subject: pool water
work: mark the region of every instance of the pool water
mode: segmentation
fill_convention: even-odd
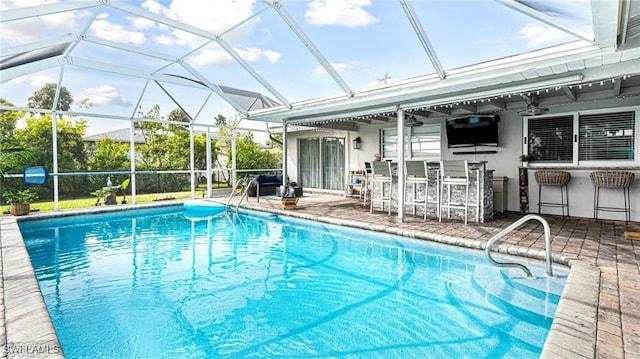
[[[522,279],[519,272],[507,272],[491,266],[480,253],[432,245],[421,241],[251,212],[211,215],[186,213],[180,206],[19,223],[42,292],[66,358],[129,358],[308,357],[381,358],[440,357],[537,358],[541,352],[567,274],[556,269],[558,279]],[[543,268],[533,267],[535,273],[545,273]]]

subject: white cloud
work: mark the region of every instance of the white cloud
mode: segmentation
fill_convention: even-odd
[[[97,107],[114,105],[124,107],[129,107],[133,104],[124,97],[120,95],[114,87],[110,85],[103,85],[101,86],[87,89],[82,92],[76,99],[80,100],[88,98],[90,103]]]
[[[263,51],[259,49],[254,47],[250,47],[245,50],[239,49],[235,49],[236,52],[245,60],[249,62],[254,62],[258,60],[261,56]]]
[[[282,54],[276,51],[269,50],[265,50],[264,49],[263,54],[267,59],[270,63],[277,63],[281,57],[283,55]]]
[[[331,65],[336,71],[341,72],[345,71],[347,69],[347,65],[342,63],[331,63]],[[314,68],[314,74],[319,75],[323,75],[327,74],[327,72],[323,66],[320,65]]]
[[[18,83],[27,83],[37,89],[41,89],[45,84],[50,83],[57,83],[58,79],[50,76],[40,75],[30,76],[20,77],[12,80],[11,82]]]
[[[71,12],[62,13],[29,18],[18,21],[12,21],[3,23],[0,35],[2,43],[13,44],[20,44],[27,43],[48,38],[51,33],[61,34],[73,32],[75,27],[75,21],[77,17],[85,15],[87,13],[79,12],[75,13]],[[7,10],[20,7],[33,6],[51,3],[51,1],[27,0],[0,0],[0,10]]]
[[[319,26],[326,25],[338,25],[348,27],[355,27],[366,26],[381,21],[365,10],[364,7],[371,6],[371,0],[313,0],[308,5],[305,15],[305,19],[308,23]]]
[[[201,51],[195,56],[193,58],[194,63],[200,66],[213,64],[220,65],[228,65],[236,62],[227,52],[217,45],[213,45]],[[270,50],[264,50],[253,47],[244,49],[234,48],[234,49],[246,62],[255,62],[264,58],[271,63],[275,63],[281,58],[282,54],[278,52]]]
[[[101,13],[93,23],[90,28],[91,33],[99,37],[118,42],[125,43],[130,43],[138,45],[145,43],[146,39],[144,32],[130,31],[124,29],[121,25],[113,24],[108,21],[108,13]]]
[[[209,48],[201,51],[193,57],[194,64],[200,66],[212,64],[223,65],[228,65],[234,63],[233,58],[220,48],[213,49]]]
[[[170,36],[163,34],[156,36],[152,39],[157,43],[163,45],[173,45],[175,44],[174,40],[176,40]]]
[[[133,25],[136,29],[144,30],[153,29],[155,26],[155,22],[151,20],[144,18],[137,17],[135,18],[130,18],[131,21]]]
[[[202,11],[211,8],[211,2],[207,0],[174,0],[167,6],[156,0],[147,0],[141,5],[150,11],[184,23],[201,28],[212,34],[219,34],[252,16],[254,0],[215,0],[215,11]],[[171,30],[163,34],[154,36],[153,40],[163,45],[171,44],[193,48],[198,47],[208,39],[179,30]],[[206,48],[199,52],[193,59],[194,64],[199,66],[212,64],[223,65],[233,63],[232,57],[219,48]],[[263,58],[272,63],[276,63],[282,55],[276,51],[254,47],[240,48],[236,46],[235,49],[243,59],[249,62],[254,62]],[[224,36],[224,40],[230,44],[239,43],[252,33],[259,20],[254,19]],[[269,29],[260,29],[267,41],[272,40],[272,35]]]
[[[210,0],[173,0],[169,6],[165,6],[156,0],[147,0],[142,5],[142,7],[154,12],[183,23],[201,28],[212,34],[218,34],[223,32],[234,26],[238,23],[252,16],[253,12],[253,0],[216,0],[214,9]],[[184,32],[179,30],[174,30],[171,35],[177,38],[176,43],[182,43],[186,44],[192,48],[198,47],[203,41],[202,37]],[[253,30],[253,25],[258,21],[250,21],[249,23],[235,30],[224,39],[230,41],[236,36],[242,38]]]
[[[527,42],[526,46],[530,48],[537,48],[554,43],[564,38],[571,39],[568,35],[561,31],[554,28],[533,23],[529,23],[520,29],[514,39],[522,40],[526,40]]]

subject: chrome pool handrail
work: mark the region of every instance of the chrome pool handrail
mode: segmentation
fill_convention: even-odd
[[[543,218],[538,215],[533,214],[529,214],[510,225],[488,240],[485,250],[486,256],[491,263],[499,267],[513,267],[522,269],[525,273],[527,277],[534,277],[531,271],[525,265],[514,262],[497,262],[491,255],[491,248],[494,243],[510,232],[514,230],[527,221],[535,219],[542,223],[544,231],[545,249],[546,271],[547,276],[553,277],[551,257],[550,228],[548,222]]]
[[[259,195],[260,185],[256,178],[250,180],[246,183],[242,192],[242,195],[235,207],[236,211],[237,212],[242,201],[246,198],[251,184],[254,183],[256,184],[256,201],[259,202]],[[230,206],[230,202],[236,191],[241,183],[246,182],[245,178],[238,180],[234,186],[227,201],[226,206],[227,209],[231,208]]]

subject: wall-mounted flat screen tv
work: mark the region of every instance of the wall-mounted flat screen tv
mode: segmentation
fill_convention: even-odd
[[[499,115],[471,115],[466,117],[448,119],[446,122],[446,129],[449,148],[460,147],[483,146],[498,146],[498,124],[500,121]]]

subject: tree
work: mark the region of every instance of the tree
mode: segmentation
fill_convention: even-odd
[[[3,110],[0,113],[0,142],[5,144],[11,142],[16,126],[18,120],[23,116],[23,112],[19,111]],[[1,98],[0,99],[0,105],[7,106],[13,106],[13,104]]]
[[[29,150],[25,148],[21,147],[14,147],[7,144],[0,144],[0,178],[15,171],[22,165],[29,162],[33,157],[33,153]]]
[[[279,168],[281,167],[281,158],[266,150],[261,149],[259,145],[254,140],[252,132],[244,135],[236,140],[236,169],[257,169],[262,168],[266,169]],[[228,156],[229,163],[231,163],[231,153]]]
[[[168,114],[167,119],[168,121],[177,122],[183,122],[187,124],[188,124],[192,121],[191,120],[187,113],[178,108],[174,109]]]
[[[29,162],[33,158],[33,153],[28,149],[20,147],[14,147],[6,143],[0,143],[0,199],[3,198],[3,183],[2,183],[4,176],[16,171],[24,164]],[[14,184],[13,188],[9,185],[9,189],[16,189],[16,190],[20,187]]]
[[[57,135],[58,167],[59,172],[71,172],[86,169],[86,154],[82,138],[85,132],[86,120],[73,120],[59,119],[57,123]],[[31,117],[26,120],[26,127],[16,130],[15,137],[23,147],[31,147],[34,151],[34,158],[28,165],[41,165],[51,169],[53,165],[52,124],[52,118],[50,113],[39,117]],[[72,176],[59,181],[60,194],[82,195],[87,184],[87,178]],[[41,198],[45,197],[41,194]]]
[[[73,102],[73,97],[65,86],[61,86],[57,105],[54,109],[53,103],[55,98],[56,90],[58,85],[55,83],[46,83],[41,89],[34,92],[32,96],[28,98],[28,103],[31,108],[60,110],[63,111],[69,111]]]
[[[96,149],[89,159],[87,164],[90,171],[128,170],[130,167],[130,162],[128,153],[129,149],[129,145],[124,143],[118,143],[107,137],[106,137],[96,143]]]
[[[182,126],[158,122],[144,121],[136,124],[141,130],[146,143],[138,147],[140,155],[137,167],[141,169],[156,170],[171,170],[188,168],[189,158],[189,132]],[[136,188],[142,192],[162,192],[178,190],[184,187],[190,176],[181,174],[158,174],[153,177],[155,181],[149,181],[141,182]],[[160,113],[160,106],[156,105],[144,115],[146,119],[160,120],[164,118]],[[189,119],[181,110],[172,111],[172,116],[181,119]]]
[[[220,114],[219,114],[214,117],[214,124],[217,126],[226,126],[227,124],[227,122],[226,117]]]
[[[141,155],[139,162],[141,169],[158,169],[156,170],[168,169],[167,164],[168,160],[167,149],[169,134],[168,126],[164,123],[147,121],[136,122],[136,126],[142,130],[142,135],[144,139],[145,143],[138,148]],[[145,114],[144,119],[162,120],[163,118],[160,114],[160,106],[157,104]]]

